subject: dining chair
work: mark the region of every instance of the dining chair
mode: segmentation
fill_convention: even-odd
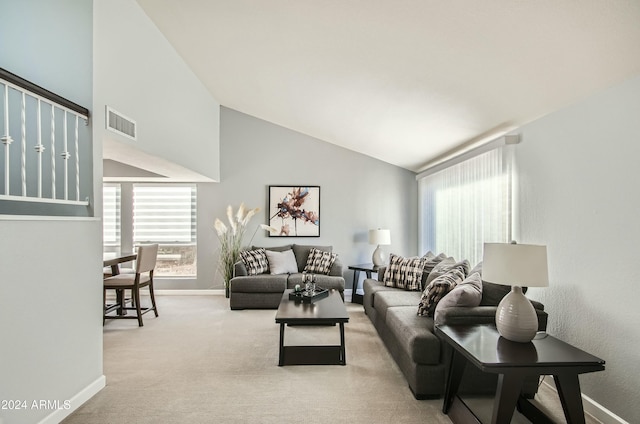
[[[138,247],[135,270],[135,274],[130,274],[124,273],[104,278],[104,311],[103,324],[109,319],[137,319],[139,326],[143,326],[142,315],[152,310],[154,311],[156,317],[158,317],[158,313],[155,301],[153,286],[153,275],[157,258],[158,244],[142,245]],[[140,300],[140,289],[148,286],[152,307],[142,307]],[[119,299],[116,304],[107,305],[106,300],[106,290],[115,290],[118,294],[117,299]],[[125,290],[131,290],[132,298],[132,306],[126,306],[127,300],[124,295]],[[134,310],[137,312],[136,316],[130,315],[126,315],[126,310]],[[117,315],[109,315],[114,311]]]

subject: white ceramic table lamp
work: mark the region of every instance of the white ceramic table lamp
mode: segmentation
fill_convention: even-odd
[[[518,244],[512,243],[485,243],[484,248],[482,270],[482,279],[488,282],[512,286],[511,292],[506,295],[498,305],[496,313],[496,327],[501,336],[509,340],[526,343],[531,341],[535,337],[538,327],[537,315],[532,304],[523,294],[522,287],[548,287],[548,271],[546,246]]]
[[[390,230],[386,229],[374,229],[369,231],[369,244],[376,245],[377,246],[373,253],[372,260],[373,264],[377,266],[383,266],[386,262],[386,256],[384,252],[380,247],[382,245],[391,245],[390,236]]]

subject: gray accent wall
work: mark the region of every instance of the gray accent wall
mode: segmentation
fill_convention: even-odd
[[[101,224],[99,218],[65,218],[15,217],[0,214],[0,399],[27,400],[28,409],[0,410],[0,424],[57,423],[105,385],[102,364],[102,335]],[[93,6],[91,1],[79,0],[12,0],[0,2],[0,12],[3,22],[0,26],[0,62],[4,68],[90,109],[92,104],[92,30]],[[92,160],[100,166],[94,172],[94,192],[101,193],[101,145],[97,144]],[[54,407],[32,408],[33,400],[51,400]],[[69,409],[65,409],[64,401],[70,401]],[[54,409],[57,401],[62,409]]]
[[[158,288],[180,288],[223,289],[223,281],[216,271],[219,245],[213,226],[216,217],[226,221],[226,207],[231,204],[236,210],[242,201],[248,207],[260,207],[261,211],[251,221],[246,239],[247,244],[257,225],[267,222],[268,185],[317,185],[321,187],[321,237],[269,238],[264,230],[257,230],[252,245],[271,246],[293,243],[305,244],[332,245],[344,264],[348,289],[353,275],[346,265],[370,262],[374,246],[368,245],[368,229],[381,227],[390,229],[392,242],[385,250],[405,255],[417,255],[417,187],[415,173],[282,127],[228,108],[221,107],[221,183],[198,183],[198,280],[157,280]]]
[[[640,340],[638,299],[640,295],[640,273],[638,265],[640,230],[638,215],[640,208],[640,169],[637,164],[640,153],[640,77],[636,77],[556,113],[551,114],[521,128],[522,141],[516,150],[519,179],[518,224],[516,239],[522,243],[546,244],[548,248],[550,287],[531,289],[528,295],[543,302],[549,315],[549,333],[606,360],[606,371],[580,376],[582,392],[587,396],[630,423],[640,423],[640,409],[637,404],[640,394],[640,369],[637,365]]]

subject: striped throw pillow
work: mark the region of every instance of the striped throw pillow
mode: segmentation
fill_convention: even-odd
[[[303,272],[320,274],[329,275],[331,268],[337,257],[336,253],[321,250],[311,247],[304,270]]]
[[[247,270],[248,275],[256,275],[266,273],[269,269],[267,256],[264,248],[259,248],[254,250],[242,251],[240,253],[241,259]]]
[[[419,291],[424,268],[425,257],[419,257],[407,258],[391,253],[390,258],[389,265],[386,270],[384,276],[384,282],[385,286]]]
[[[463,271],[458,268],[454,268],[439,276],[430,282],[424,290],[418,308],[417,314],[420,316],[426,316],[433,317],[438,302],[458,284],[462,282],[465,278]]]

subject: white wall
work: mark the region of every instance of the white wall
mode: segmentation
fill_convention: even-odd
[[[542,118],[522,128],[522,141],[516,152],[519,171],[519,228],[516,237],[519,242],[547,244],[551,287],[531,290],[530,295],[544,303],[549,314],[549,333],[606,360],[606,371],[580,376],[582,392],[629,422],[640,423],[640,409],[637,404],[640,394],[640,370],[638,366],[640,339],[640,307],[640,268],[638,264],[640,232],[639,216],[640,204],[640,76],[626,82],[561,111]]]
[[[71,408],[77,408],[83,400],[104,386],[102,371],[102,335],[101,226],[99,219],[53,220],[1,215],[0,224],[0,399],[28,400],[27,410],[0,410],[0,422],[7,424],[37,423],[53,414],[49,422],[57,422],[72,410],[32,409],[32,400],[71,401]],[[92,104],[92,2],[84,0],[28,0],[13,0],[0,2],[0,12],[3,22],[0,26],[0,63],[2,67],[90,109]],[[100,167],[93,172],[101,174],[100,143],[94,145],[93,160]],[[94,175],[94,191],[100,192],[100,179]]]
[[[219,180],[219,104],[210,94],[134,0],[95,0],[94,45],[95,82],[94,86],[95,106],[94,124],[101,132],[107,146],[114,142],[123,145],[115,148],[134,148],[146,153],[168,160],[180,166],[194,171],[215,181]],[[133,141],[105,129],[105,104],[137,122],[138,140]],[[142,163],[128,163],[143,168],[148,165],[147,156],[143,156]],[[128,159],[135,160],[133,152]]]
[[[368,229],[380,227],[391,228],[392,245],[385,250],[405,255],[415,255],[417,247],[417,186],[414,173],[406,170],[230,109],[222,107],[221,112],[221,151],[222,163],[220,183],[198,184],[198,280],[157,280],[157,288],[209,288],[220,289],[224,286],[220,275],[216,272],[219,244],[213,228],[215,218],[226,219],[226,207],[230,204],[237,208],[242,201],[249,207],[261,207],[261,212],[251,221],[250,234],[259,223],[267,223],[268,185],[304,184],[321,186],[321,236],[317,238],[268,238],[264,231],[259,231],[253,240],[254,245],[310,244],[333,245],[344,265],[347,288],[351,287],[352,272],[347,270],[347,265],[368,262],[375,247],[368,244]],[[252,237],[248,234],[246,242]]]

